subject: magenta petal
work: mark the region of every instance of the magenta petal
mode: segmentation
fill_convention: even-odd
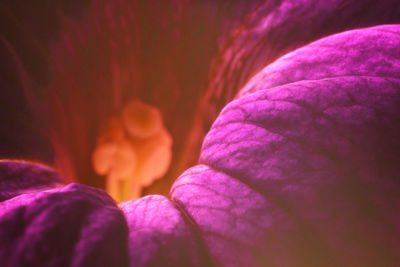
[[[400,27],[397,25],[381,25],[375,27],[353,30],[333,35],[319,40],[285,55],[266,67],[253,77],[250,81],[242,90],[239,94],[244,95],[262,89],[272,88],[280,85],[305,80],[312,80],[348,76],[360,76],[400,78],[400,74],[399,70],[400,64],[400,48],[398,42],[400,35]]]
[[[114,201],[101,190],[77,184],[70,184],[62,188],[49,190],[38,193],[32,193],[24,194],[0,203],[0,239],[2,243],[0,250],[0,258],[2,266],[128,266],[127,243],[127,229],[123,215],[115,205]]]
[[[130,231],[129,238],[129,247],[132,266],[210,266],[210,261],[209,256],[205,250],[200,236],[197,227],[191,219],[185,216],[185,212],[182,212],[177,204],[162,196],[158,195],[153,195],[144,197],[136,201],[131,201],[125,202],[120,205],[127,219]]]
[[[53,188],[60,186],[65,183],[65,182],[55,170],[45,165],[37,163],[25,161],[4,160],[0,160],[0,201],[3,201],[25,193],[31,193]]]
[[[400,66],[399,27],[392,25],[348,32],[326,38],[287,55],[266,68],[253,79],[243,97],[236,100],[225,107],[205,139],[200,158],[201,165],[188,169],[173,186],[172,198],[181,204],[198,225],[206,245],[218,266],[390,266],[399,261],[400,238],[398,209],[400,209],[398,163],[400,156],[400,83],[398,71]]]

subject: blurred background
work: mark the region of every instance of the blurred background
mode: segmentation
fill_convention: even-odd
[[[210,91],[212,65],[218,63],[217,52],[221,47],[221,41],[246,12],[258,3],[243,5],[241,0],[234,5],[220,1],[153,0],[149,1],[135,0],[104,1],[100,0],[40,0],[30,1],[0,0],[0,52],[1,60],[0,85],[1,89],[0,118],[0,158],[25,159],[42,162],[53,166],[68,180],[104,188],[104,177],[97,176],[91,165],[91,155],[101,128],[107,118],[119,113],[126,103],[134,98],[157,107],[161,112],[164,122],[173,139],[173,153],[172,162],[166,176],[144,189],[143,194],[155,193],[167,195],[170,185],[183,170],[196,163],[202,139],[220,110],[233,95],[235,90],[216,96]]]

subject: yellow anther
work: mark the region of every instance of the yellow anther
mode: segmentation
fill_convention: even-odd
[[[144,103],[137,100],[133,100],[126,105],[122,112],[122,120],[127,131],[131,138],[147,138],[157,133],[162,127],[162,120],[160,112],[157,108]]]
[[[129,141],[125,140],[117,140],[98,144],[93,153],[92,158],[93,166],[96,173],[100,175],[106,175],[110,178],[126,179],[127,177],[131,176],[136,166],[137,157],[135,152],[132,146]]]

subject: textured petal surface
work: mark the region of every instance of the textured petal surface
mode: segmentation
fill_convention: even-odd
[[[173,186],[172,198],[183,207],[199,226],[205,242],[217,265],[230,266],[390,266],[399,261],[400,238],[398,209],[400,208],[398,162],[400,155],[400,82],[397,78],[400,61],[398,57],[400,39],[398,26],[382,26],[375,28],[353,31],[329,37],[284,57],[265,69],[247,88],[243,97],[229,104],[222,112],[204,141],[200,160],[202,164],[187,171]]]
[[[235,20],[240,25],[235,25],[233,34],[227,38],[222,39],[223,45],[212,68],[212,76],[210,86],[211,100],[223,99],[228,100],[228,96],[233,97],[248,81],[251,77],[273,61],[291,51],[326,36],[348,30],[382,24],[400,23],[400,7],[397,0],[383,0],[378,2],[374,0],[337,0],[321,1],[299,0],[236,0],[234,6],[242,9],[249,8],[248,16],[243,20]],[[256,4],[256,8],[250,10],[251,4]],[[239,5],[244,4],[245,8]]]
[[[64,181],[56,171],[45,165],[37,163],[25,161],[0,160],[0,202],[14,197],[22,193],[37,192],[48,189],[63,185]]]
[[[156,195],[152,195],[140,199],[136,201],[130,201],[120,204],[121,209],[123,210],[127,219],[130,231],[129,238],[129,242],[130,254],[132,266],[208,266],[210,263],[209,257],[203,246],[198,230],[193,221],[185,216],[178,207],[170,200],[162,196]]]
[[[70,184],[65,187],[43,191],[39,193],[25,193],[0,203],[0,239],[2,243],[0,247],[0,258],[2,266],[111,266],[128,266],[127,243],[127,227],[122,213],[115,205],[114,201],[101,190],[77,184]],[[36,172],[31,169],[31,174]],[[23,173],[20,178],[24,179]]]
[[[350,31],[338,34],[319,40],[282,57],[262,70],[243,88],[239,95],[244,95],[258,90],[303,80],[310,80],[344,76],[362,76],[383,77],[400,78],[400,49],[399,45],[400,31],[400,27],[396,25],[384,25],[375,27]]]

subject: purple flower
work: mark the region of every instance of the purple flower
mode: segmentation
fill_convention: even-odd
[[[399,11],[393,1],[381,1],[375,8],[353,1],[251,1],[247,7],[242,0],[227,6],[217,1],[201,5],[195,1],[151,1],[160,6],[149,11],[150,5],[120,0],[113,3],[94,1],[81,21],[65,24],[59,41],[53,44],[50,62],[53,79],[44,95],[54,113],[48,115],[58,166],[65,167],[56,171],[44,165],[27,161],[0,161],[0,262],[2,266],[395,266],[400,260],[399,174],[400,140],[400,26],[396,24],[378,25],[398,22]],[[97,129],[101,119],[91,120],[99,115],[110,116],[132,96],[151,99],[163,113],[179,148],[174,155],[171,177],[183,166],[187,169],[174,182],[167,196],[151,195],[118,204],[101,189],[64,181],[57,172],[76,174],[83,182],[86,173],[95,180],[89,162]],[[188,105],[194,106],[179,123],[177,110],[182,111]],[[192,100],[185,103],[184,88],[194,93]],[[209,37],[201,46],[194,45],[201,37]],[[93,79],[102,71],[114,74]],[[202,140],[199,160],[193,159]],[[182,106],[178,107],[180,93],[184,96]],[[68,126],[75,127],[76,132],[67,132]],[[195,70],[199,71],[199,79],[193,79]],[[211,12],[220,6],[219,16]],[[208,132],[204,139],[200,138],[205,128]],[[164,43],[154,40],[158,35]],[[217,117],[211,127],[206,125]],[[200,50],[191,50],[191,44]],[[96,29],[100,24],[108,27]]]

